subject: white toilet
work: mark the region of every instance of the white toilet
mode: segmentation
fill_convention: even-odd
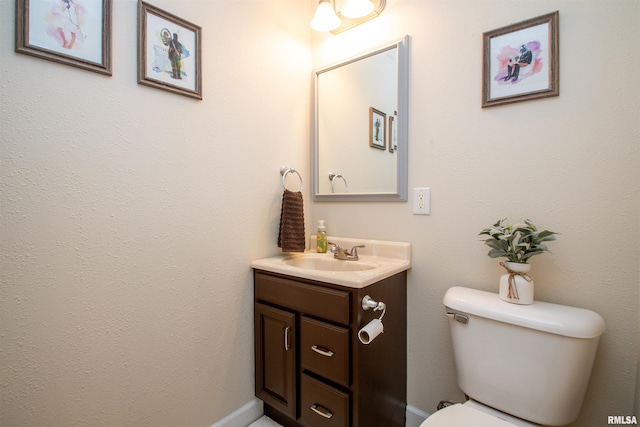
[[[420,427],[464,427],[561,426],[573,422],[579,414],[589,380],[600,336],[605,330],[604,320],[597,313],[583,309],[536,301],[531,305],[517,305],[500,300],[497,294],[455,286],[446,292],[444,299],[451,333],[459,387],[470,399],[463,404],[454,404],[436,412],[422,423]]]

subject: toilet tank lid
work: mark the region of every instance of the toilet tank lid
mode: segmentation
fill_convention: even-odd
[[[605,322],[599,314],[586,309],[537,301],[530,305],[522,305],[514,304],[500,300],[498,294],[462,287],[451,287],[445,294],[443,302],[446,307],[451,310],[528,328],[565,336],[577,338],[594,338],[599,336],[605,331]]]

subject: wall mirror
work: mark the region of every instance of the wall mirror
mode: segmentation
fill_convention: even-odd
[[[314,201],[407,201],[408,127],[408,48],[409,36],[400,40],[331,66],[314,71],[315,83],[312,170]]]

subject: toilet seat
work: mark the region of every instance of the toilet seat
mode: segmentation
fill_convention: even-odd
[[[516,425],[481,411],[465,404],[454,404],[438,411],[427,418],[419,427],[467,427],[471,426],[476,427],[512,427]]]

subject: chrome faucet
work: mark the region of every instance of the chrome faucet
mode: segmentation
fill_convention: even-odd
[[[357,251],[357,248],[364,248],[364,245],[359,245],[355,246],[349,251],[342,248],[337,244],[332,242],[327,243],[332,246],[331,248],[331,252],[334,253],[334,258],[341,260],[347,260],[356,261],[359,259]]]

